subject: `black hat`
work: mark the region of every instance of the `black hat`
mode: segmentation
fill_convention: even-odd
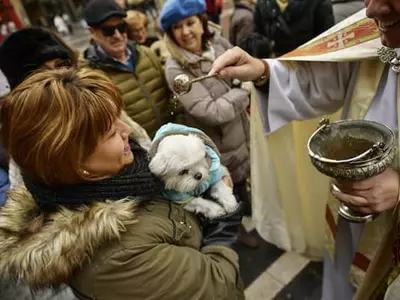
[[[99,25],[104,22],[111,17],[117,16],[125,18],[127,16],[124,10],[113,0],[91,0],[86,6],[84,12],[84,16],[88,25],[93,26]]]
[[[0,47],[0,68],[6,77],[12,89],[20,83],[34,71],[38,69],[46,62],[55,59],[72,59],[72,51],[59,42],[55,36],[50,31],[40,28],[25,28],[10,35],[3,43]]]

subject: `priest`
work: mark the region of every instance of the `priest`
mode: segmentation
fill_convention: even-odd
[[[370,179],[354,182],[336,181],[337,191],[331,191],[329,180],[318,173],[304,162],[309,159],[305,156],[306,139],[315,129],[315,121],[291,122],[297,120],[313,119],[322,115],[340,113],[342,118],[372,120],[386,125],[398,134],[400,111],[397,103],[399,99],[400,45],[400,2],[395,0],[365,0],[366,9],[341,23],[289,54],[278,59],[260,60],[253,58],[239,48],[231,49],[215,61],[211,73],[218,73],[224,77],[237,78],[244,81],[253,80],[257,88],[257,100],[252,107],[252,125],[261,125],[252,127],[252,148],[252,185],[256,213],[258,203],[264,198],[269,205],[264,211],[272,210],[276,220],[277,212],[287,221],[276,227],[279,234],[270,229],[263,233],[267,238],[274,239],[284,248],[307,253],[313,242],[309,237],[309,218],[304,217],[313,205],[319,207],[327,203],[326,213],[321,210],[317,216],[308,215],[317,219],[325,216],[327,239],[324,245],[324,263],[323,300],[377,299],[396,300],[400,291],[400,241],[399,215],[397,207],[399,196],[399,173],[398,160],[386,171]],[[378,217],[370,223],[352,223],[337,215],[337,208],[340,202],[363,214],[377,213]],[[260,133],[273,137],[260,143]],[[269,169],[260,180],[258,175],[263,172],[262,165]],[[282,166],[290,167],[287,162],[295,162],[295,166],[286,170]],[[271,192],[281,203],[271,201]],[[288,215],[294,217],[298,222],[291,222]],[[305,198],[308,203],[296,203]],[[299,221],[303,228],[299,230]],[[268,218],[268,212],[263,217]],[[296,238],[300,234],[303,238]]]

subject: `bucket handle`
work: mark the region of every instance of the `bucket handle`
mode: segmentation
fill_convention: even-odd
[[[312,158],[324,163],[337,164],[348,163],[352,163],[357,161],[371,154],[384,148],[384,143],[382,142],[375,143],[371,148],[357,156],[349,159],[341,160],[337,160],[325,158],[320,156],[312,151],[310,146],[311,142],[312,139],[321,131],[325,128],[329,126],[329,119],[322,119],[319,124],[319,128],[315,131],[309,139],[307,144],[309,155]]]

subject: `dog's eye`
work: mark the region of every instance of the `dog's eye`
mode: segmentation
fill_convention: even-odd
[[[182,170],[179,174],[180,176],[187,175],[188,174],[188,170],[186,169]]]

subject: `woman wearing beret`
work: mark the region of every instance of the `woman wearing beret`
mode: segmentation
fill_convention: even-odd
[[[249,105],[250,85],[215,77],[204,80],[193,85],[190,92],[178,98],[185,111],[185,123],[193,127],[199,128],[209,136],[217,146],[222,155],[222,163],[228,168],[234,182],[235,193],[242,201],[250,203],[246,187],[246,181],[249,177],[250,167],[249,142],[249,122],[246,110]],[[228,41],[220,35],[218,26],[208,21],[206,13],[206,4],[204,0],[168,0],[163,7],[160,16],[160,28],[166,32],[165,36],[167,47],[171,55],[166,62],[165,71],[168,84],[172,88],[173,81],[176,76],[183,73],[193,78],[208,74],[211,69],[214,60],[228,49],[232,47]],[[246,244],[256,247],[256,241],[249,236]],[[240,234],[246,235],[243,229]],[[247,214],[252,210],[247,209]]]

